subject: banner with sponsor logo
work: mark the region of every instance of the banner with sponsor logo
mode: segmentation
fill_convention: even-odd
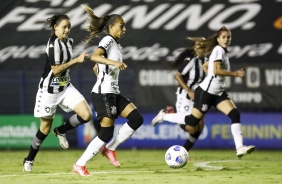
[[[1,115],[0,118],[0,149],[21,148],[29,148],[35,135],[37,132],[40,126],[40,119],[36,118],[32,115]],[[60,146],[57,138],[53,135],[49,134],[43,143],[41,147],[44,148],[59,148]],[[56,115],[53,122],[53,128],[62,124],[63,118],[61,115]]]
[[[92,43],[86,44],[82,41],[88,34],[85,29],[87,16],[80,4],[85,3],[92,7],[96,15],[101,16],[117,13],[122,15],[126,23],[126,35],[119,41],[123,48],[123,58],[129,67],[121,72],[120,83],[122,94],[132,100],[142,112],[155,112],[169,104],[173,105],[176,99],[175,94],[177,84],[174,78],[174,71],[169,66],[183,49],[191,44],[186,40],[186,36],[211,36],[223,25],[232,30],[232,40],[229,52],[232,70],[244,68],[246,72],[246,79],[233,78],[229,79],[228,91],[238,108],[245,111],[280,111],[282,107],[281,89],[282,85],[281,71],[282,39],[281,41],[282,25],[281,0],[199,0],[191,1],[183,0],[173,1],[151,0],[131,0],[111,1],[97,0],[93,1],[83,0],[11,0],[1,2],[0,13],[0,34],[2,35],[0,45],[0,84],[2,88],[0,92],[0,114],[23,113],[32,113],[34,104],[37,87],[45,62],[45,47],[51,31],[46,28],[45,20],[55,14],[67,14],[71,18],[72,28],[70,36],[74,39],[74,46],[73,50],[75,56],[86,50],[90,55],[98,44],[100,39],[94,39]],[[87,101],[91,101],[90,92],[95,82],[96,78],[92,70],[94,63],[88,60],[87,62],[77,65],[71,69],[71,80],[74,84],[86,97]],[[12,94],[16,98],[9,98]]]
[[[282,149],[282,114],[274,113],[242,113],[241,116],[243,136],[245,145],[255,145],[257,149]],[[187,137],[187,133],[182,130],[179,125],[167,122],[160,123],[154,127],[151,125],[151,121],[156,114],[149,113],[151,114],[143,114],[144,118],[144,124],[134,133],[132,137],[120,145],[119,148],[167,148],[176,144],[183,145]],[[206,149],[212,149],[216,148],[221,149],[235,149],[234,141],[231,132],[231,122],[228,117],[220,113],[207,113],[205,120],[205,127],[201,135],[193,148]],[[86,125],[85,124],[85,128],[81,126],[77,128],[77,132],[78,140],[77,145],[80,149],[86,147],[92,138],[91,135],[92,129],[85,129],[92,125]],[[122,119],[118,119],[115,124],[115,135],[119,129],[127,120]]]

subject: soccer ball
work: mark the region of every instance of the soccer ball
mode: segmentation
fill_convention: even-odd
[[[165,156],[165,160],[169,167],[170,166],[172,168],[180,168],[184,167],[187,163],[188,161],[189,155],[185,148],[181,146],[177,145],[173,145],[175,146],[172,146],[166,151]]]

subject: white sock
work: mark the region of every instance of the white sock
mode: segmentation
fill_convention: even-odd
[[[135,131],[130,127],[129,126],[126,122],[119,130],[118,134],[106,145],[106,148],[110,150],[114,150],[122,143],[131,137]]]
[[[231,130],[235,144],[236,148],[237,149],[243,146],[243,138],[241,128],[241,123],[235,123],[231,124]]]
[[[80,166],[85,166],[87,162],[97,155],[102,147],[106,144],[106,143],[101,140],[97,135],[90,143],[87,148],[84,152],[82,156],[77,160],[76,164]]]
[[[187,138],[190,142],[195,143],[197,139],[193,137],[188,133],[188,134]]]
[[[186,114],[182,113],[168,113],[167,115],[166,113],[163,117],[163,120],[166,121],[173,123],[180,124],[186,125],[185,124],[185,118]]]

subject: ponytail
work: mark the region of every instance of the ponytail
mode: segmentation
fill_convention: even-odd
[[[89,43],[93,38],[98,37],[98,36],[103,30],[108,33],[109,31],[110,26],[114,24],[118,18],[121,18],[121,16],[117,14],[107,15],[103,17],[99,17],[95,15],[92,9],[88,6],[84,4],[81,5],[88,14],[89,20],[88,18],[89,24],[86,29],[89,33],[88,37],[84,40],[87,43]]]
[[[84,41],[87,43],[89,43],[93,38],[98,37],[98,36],[104,29],[105,25],[109,18],[109,16],[105,16],[101,18],[96,16],[93,11],[90,7],[84,4],[82,5],[81,5],[88,14],[89,20],[88,18],[89,24],[86,29],[89,33],[88,37],[86,37]]]

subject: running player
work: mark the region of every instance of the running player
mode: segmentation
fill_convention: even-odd
[[[206,52],[212,51],[209,59],[207,76],[195,91],[195,95],[194,106],[192,110],[192,114],[185,117],[186,129],[190,134],[194,134],[197,130],[197,126],[205,114],[207,113],[211,106],[213,106],[226,115],[231,119],[231,131],[235,143],[236,151],[236,155],[241,158],[243,155],[251,153],[255,148],[255,146],[244,146],[242,133],[241,126],[240,114],[232,100],[229,97],[226,91],[225,84],[225,76],[238,77],[244,77],[246,72],[242,69],[235,71],[230,71],[230,66],[227,49],[231,42],[231,31],[225,27],[220,28],[215,35],[204,41],[206,45]]]
[[[168,122],[180,124],[180,127],[186,132],[185,126],[185,122],[184,120],[186,115],[190,115],[193,107],[194,101],[194,91],[198,86],[200,82],[202,82],[205,76],[205,72],[203,71],[203,67],[205,67],[205,63],[208,59],[205,57],[204,46],[202,42],[205,38],[201,37],[200,38],[194,37],[188,37],[188,39],[194,42],[193,46],[184,50],[177,58],[174,65],[180,65],[177,63],[182,63],[175,74],[175,78],[178,82],[179,86],[176,92],[177,99],[176,104],[176,113],[166,113],[165,109],[160,110],[156,117],[152,121],[152,125],[154,126],[164,121],[168,121]],[[197,126],[197,131],[193,134],[188,133],[188,137],[183,147],[188,151],[190,150],[196,141],[199,137],[204,127],[204,115],[200,122]]]
[[[110,163],[117,167],[120,167],[120,163],[116,159],[115,149],[123,142],[130,138],[133,134],[143,123],[143,117],[133,104],[127,99],[120,94],[118,82],[119,72],[124,70],[128,67],[123,61],[121,53],[121,47],[117,40],[121,39],[124,35],[126,30],[123,18],[117,14],[108,15],[101,18],[96,16],[91,8],[86,5],[82,5],[85,10],[89,15],[90,25],[88,26],[89,36],[85,41],[88,42],[90,41],[105,29],[107,35],[102,38],[97,49],[94,52],[91,58],[96,64],[94,68],[94,72],[97,73],[97,80],[92,90],[92,97],[94,108],[97,113],[97,118],[101,125],[101,130],[97,137],[92,140],[83,154],[76,162],[73,166],[73,171],[83,176],[88,176],[90,175],[86,167],[87,162],[97,155],[101,149],[101,153],[109,159]],[[113,137],[114,129],[114,121],[119,116],[129,119],[120,129],[116,137]]]
[[[72,116],[62,125],[52,130],[59,140],[61,146],[65,149],[69,147],[69,145],[65,135],[66,131],[70,130],[91,120],[92,116],[91,110],[85,99],[81,94],[70,82],[70,68],[75,65],[84,62],[88,56],[86,52],[81,54],[77,58],[73,58],[72,47],[73,43],[73,39],[69,37],[71,26],[70,18],[66,15],[55,15],[47,19],[47,23],[52,30],[52,34],[48,41],[46,51],[46,64],[39,84],[34,111],[34,116],[40,118],[40,128],[37,132],[33,140],[28,154],[26,158],[24,158],[23,165],[23,171],[32,171],[33,162],[39,150],[40,146],[49,133],[52,126],[53,120],[57,107],[59,106],[66,112],[74,111],[76,113]]]

